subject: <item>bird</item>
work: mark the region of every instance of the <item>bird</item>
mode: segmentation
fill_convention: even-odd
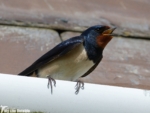
[[[53,83],[56,87],[56,83],[55,79],[60,80],[64,80],[77,82],[75,86],[76,91],[74,93],[78,94],[80,89],[84,89],[84,82],[80,80],[80,78],[85,77],[91,73],[98,65],[101,61],[103,57],[103,51],[106,46],[111,39],[113,38],[114,34],[112,34],[116,27],[110,27],[106,25],[95,25],[88,28],[84,31],[82,32],[80,36],[76,36],[62,42],[57,45],[38,59],[32,64],[30,66],[20,73],[17,75],[24,76],[31,76],[35,74],[37,77],[48,78],[48,83],[47,85],[48,89],[50,85],[51,89],[51,94],[53,89]]]

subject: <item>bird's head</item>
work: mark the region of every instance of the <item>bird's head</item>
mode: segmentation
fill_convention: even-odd
[[[85,42],[86,42],[97,48],[101,48],[104,49],[107,44],[112,38],[112,32],[117,28],[110,28],[109,26],[97,25],[95,26],[93,26],[84,31],[81,35],[82,36],[84,36]]]

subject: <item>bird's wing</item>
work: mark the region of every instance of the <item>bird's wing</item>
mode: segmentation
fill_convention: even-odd
[[[23,75],[28,76],[32,74],[34,72],[39,68],[45,64],[50,62],[55,59],[67,53],[73,49],[73,48],[82,43],[83,43],[84,39],[82,36],[76,36],[78,37],[74,37],[67,40],[61,43],[56,46],[51,50],[42,56],[37,60],[30,66],[26,69],[17,75]]]
[[[81,76],[82,77],[84,77],[91,73],[98,65],[102,59],[103,57],[102,55],[101,58],[95,63],[96,64],[92,66],[86,73]]]

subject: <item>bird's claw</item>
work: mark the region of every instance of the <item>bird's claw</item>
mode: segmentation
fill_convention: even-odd
[[[56,83],[55,79],[54,79],[49,76],[47,76],[48,80],[48,85],[47,83],[48,90],[50,85],[51,89],[51,95],[53,92],[53,87],[52,82],[56,88]]]
[[[77,83],[75,87],[76,91],[75,90],[75,94],[78,94],[80,90],[80,87],[83,91],[84,87],[84,82],[82,81],[77,81]]]

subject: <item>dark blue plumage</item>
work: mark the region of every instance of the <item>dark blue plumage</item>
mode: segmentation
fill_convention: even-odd
[[[52,89],[52,86],[51,81],[55,81],[54,79],[70,80],[75,81],[80,77],[84,77],[86,76],[94,70],[100,62],[102,60],[103,56],[102,54],[104,49],[107,44],[112,38],[111,33],[112,33],[114,29],[110,29],[110,27],[101,25],[97,25],[91,27],[86,30],[79,36],[74,37],[62,42],[46,53],[38,59],[30,66],[19,74],[19,75],[26,76],[30,76],[35,72],[36,75],[40,77],[44,77],[49,76],[49,80]],[[81,86],[78,84],[76,91],[78,93]],[[79,82],[83,84],[84,83],[79,81]]]

